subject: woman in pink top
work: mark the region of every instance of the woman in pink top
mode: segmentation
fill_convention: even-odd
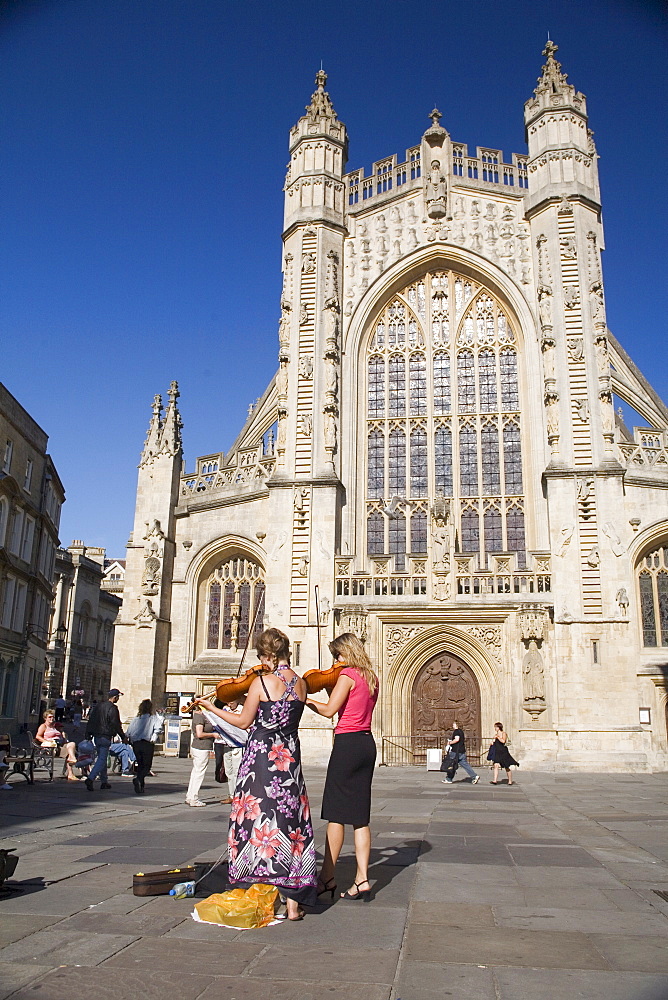
[[[334,640],[329,647],[336,663],[346,663],[326,705],[309,699],[306,705],[327,719],[338,713],[338,721],[324,789],[321,818],[328,820],[325,855],[319,878],[319,895],[329,891],[333,899],[335,889],[334,870],[344,841],[345,825],[353,825],[357,869],[353,886],[341,895],[342,899],[368,901],[370,897],[368,870],[371,837],[369,828],[372,781],[376,756],[376,746],[371,731],[372,714],[378,697],[379,682],[361,642],[354,634],[345,633]]]

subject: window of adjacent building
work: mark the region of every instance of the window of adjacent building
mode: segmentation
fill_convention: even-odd
[[[0,548],[5,545],[7,530],[9,511],[9,500],[5,497],[0,497]]]
[[[21,545],[20,558],[25,562],[30,563],[32,558],[32,553],[35,524],[35,520],[26,514],[24,521]]]
[[[17,556],[19,556],[23,537],[24,512],[19,509],[14,512],[11,522],[10,538],[8,547],[11,553]]]
[[[663,545],[644,555],[637,568],[638,578],[640,615],[643,635],[643,646],[648,647],[668,647],[668,545]]]
[[[13,452],[13,443],[11,440],[7,440],[5,446],[2,470],[4,473],[9,474],[11,469],[11,465]]]
[[[16,589],[16,578],[8,574],[4,581],[2,596],[2,607],[0,615],[0,624],[5,628],[11,629],[14,606],[14,601]]]
[[[206,582],[206,649],[237,649],[245,647],[253,620],[255,625],[250,643],[254,643],[263,629],[265,587],[263,570],[257,563],[248,558],[237,556],[226,559],[215,568]]]
[[[33,472],[33,462],[31,459],[27,459],[23,487],[26,492],[30,492],[31,488]]]
[[[14,710],[18,677],[18,665],[12,661],[5,662],[0,658],[0,717],[10,717],[14,714]]]
[[[11,627],[14,632],[24,632],[25,609],[27,593],[27,585],[21,581],[17,582],[12,617],[12,623]]]
[[[428,512],[430,503],[436,496],[451,498],[458,550],[477,555],[481,568],[487,568],[492,553],[515,553],[519,569],[526,566],[521,419],[517,337],[508,311],[489,289],[456,272],[433,270],[395,294],[373,321],[367,346],[366,373],[367,386],[366,545],[367,554],[394,556],[397,570],[405,553],[426,551],[429,533]],[[392,497],[400,500],[399,518],[387,516],[387,503]]]

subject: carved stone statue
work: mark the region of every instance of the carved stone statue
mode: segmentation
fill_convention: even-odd
[[[313,273],[316,269],[316,261],[314,253],[304,253],[302,260],[302,273]]]
[[[616,600],[622,617],[626,618],[628,613],[629,599],[626,588],[622,587],[617,591]]]
[[[299,358],[299,374],[306,379],[311,379],[313,375],[313,357],[305,355]]]
[[[540,324],[542,329],[552,328],[552,291],[547,285],[541,285],[538,290]]]
[[[590,292],[590,303],[593,323],[605,323],[603,291],[601,283],[597,281],[592,284]]]
[[[336,450],[337,443],[336,420],[335,415],[331,412],[326,412],[324,415],[324,437],[325,449],[331,452]]]
[[[441,165],[439,160],[434,159],[431,164],[425,193],[426,197],[427,215],[433,219],[438,219],[443,218],[446,214],[446,181],[444,176],[441,171]]]
[[[433,521],[432,538],[432,555],[434,567],[444,567],[449,557],[449,541],[445,518],[441,516],[436,516]]]
[[[525,701],[545,701],[545,690],[543,660],[538,648],[536,640],[530,640],[528,649],[524,656],[522,665],[524,697]]]

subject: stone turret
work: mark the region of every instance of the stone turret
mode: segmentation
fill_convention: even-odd
[[[171,382],[165,414],[160,395],[154,397],[153,410],[140,460],[134,526],[127,548],[124,596],[120,617],[116,624],[112,676],[112,683],[126,694],[120,706],[125,718],[134,714],[140,700],[149,697],[160,706],[165,689],[171,608],[171,583],[174,558],[174,509],[177,503],[179,480],[182,464],[181,419],[177,404],[179,394],[177,382]]]
[[[348,153],[348,143],[345,125],[338,120],[329,95],[324,89],[328,76],[321,69],[316,75],[316,89],[306,110],[306,115],[299,119],[290,134],[290,158],[285,186],[286,191],[284,225],[286,231],[299,222],[325,221],[342,226],[344,209],[344,186],[342,179]]]
[[[567,75],[561,71],[561,64],[554,58],[558,47],[549,39],[542,54],[547,58],[532,99],[526,102],[524,114],[526,138],[529,152],[529,172],[530,192],[527,198],[527,206],[532,210],[545,199],[577,195],[588,200],[600,211],[600,195],[596,153],[593,142],[593,133],[589,130],[585,97],[567,82]]]
[[[347,157],[346,126],[339,121],[325,86],[328,77],[321,69],[316,75],[316,87],[305,113],[290,132],[290,160],[285,188],[284,269],[279,335],[277,466],[269,485],[273,513],[269,525],[292,524],[291,542],[267,539],[267,548],[277,544],[277,556],[268,568],[267,587],[285,595],[284,619],[297,628],[314,622],[313,582],[332,578],[333,552],[328,552],[320,539],[333,536],[341,485],[338,477],[340,440],[340,355],[343,240],[346,234],[343,172]],[[330,588],[322,597],[334,602]],[[318,510],[318,523],[313,523],[312,512]]]

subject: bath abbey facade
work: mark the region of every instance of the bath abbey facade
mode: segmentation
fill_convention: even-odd
[[[568,82],[548,41],[539,83],[524,108],[527,151],[507,158],[497,149],[479,147],[474,153],[450,135],[434,109],[429,126],[404,157],[388,155],[365,170],[346,171],[348,140],[319,71],[310,104],[289,135],[277,372],[229,451],[200,457],[191,473],[183,465],[177,383],[172,383],[165,406],[157,395],[140,463],[135,522],[127,552],[123,607],[117,624],[112,679],[128,708],[150,693],[159,702],[210,690],[219,678],[236,673],[247,639],[270,623],[290,634],[297,671],[328,665],[327,640],[345,630],[362,637],[382,679],[375,734],[387,761],[420,762],[420,748],[437,744],[456,717],[473,743],[484,746],[499,719],[512,734],[513,753],[526,767],[643,770],[667,765],[666,684],[668,641],[668,410],[607,327],[601,257],[603,238],[597,160],[584,97]],[[303,744],[312,751],[331,745],[330,723],[313,715],[304,719]],[[643,425],[629,429],[616,411],[619,400],[634,408]]]

